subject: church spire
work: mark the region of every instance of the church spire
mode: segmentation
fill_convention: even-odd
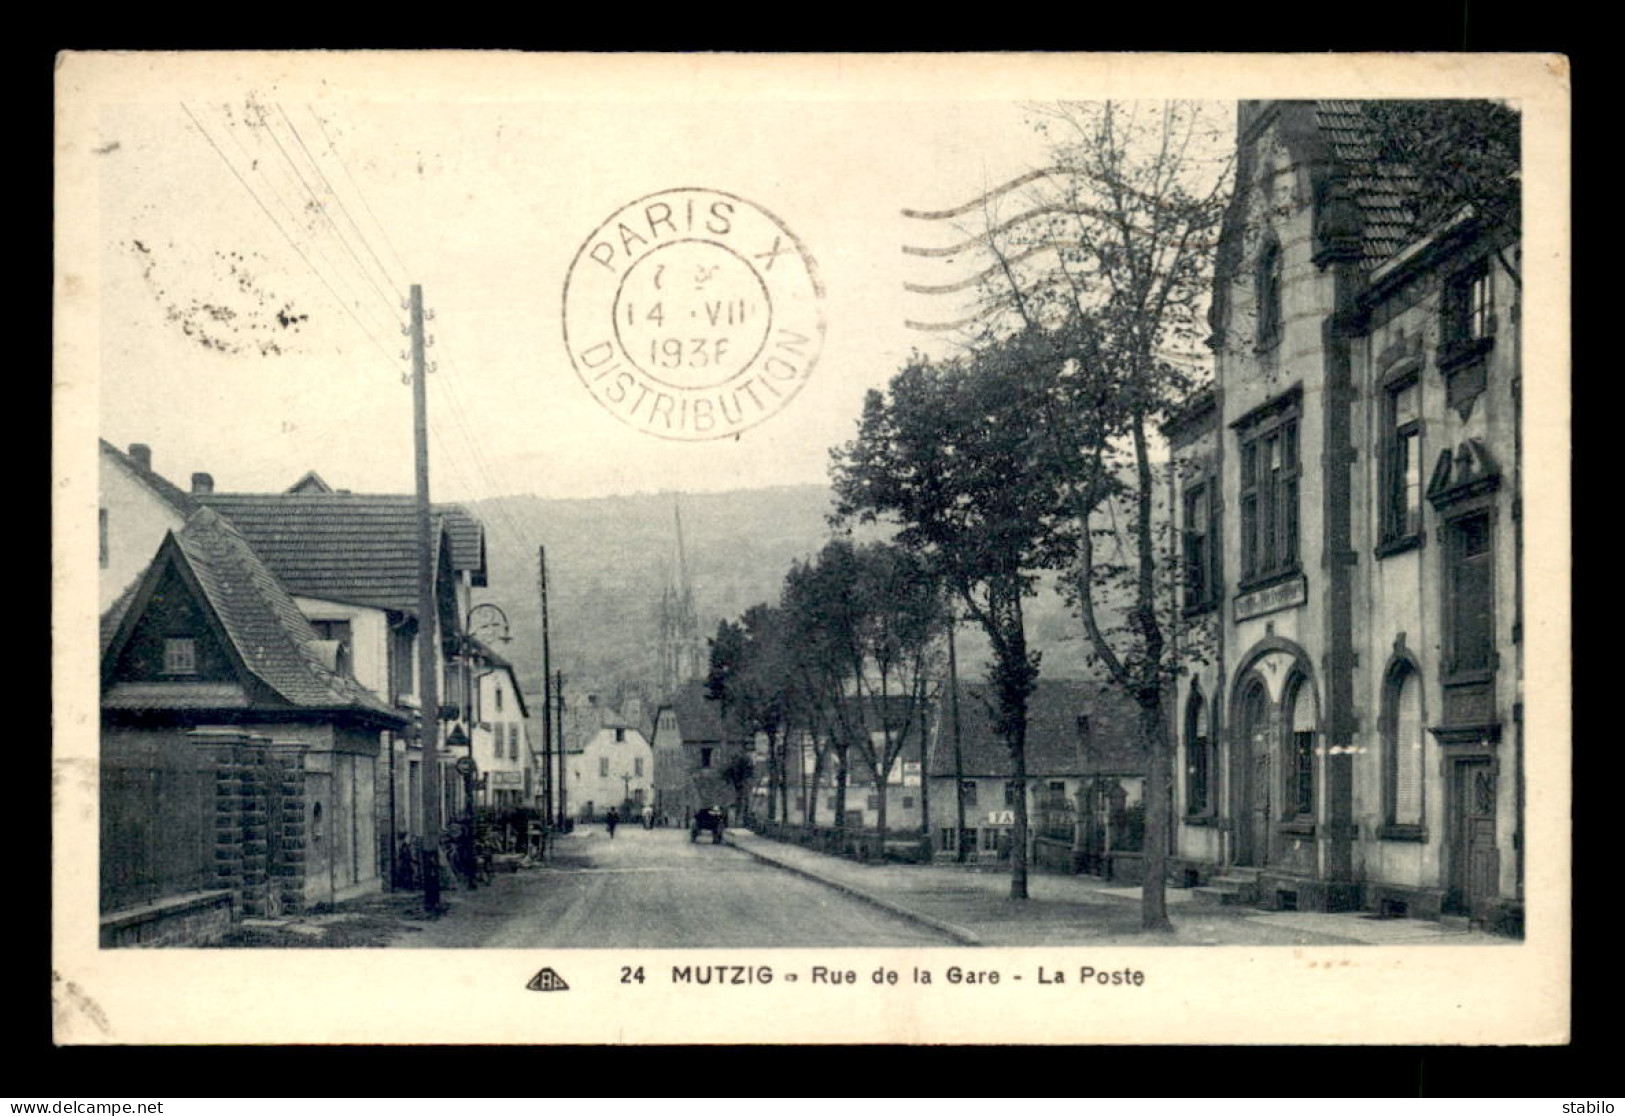
[[[706,666],[689,577],[679,498],[673,494],[674,549],[667,582],[662,593],[659,618],[660,634],[660,689],[663,696],[669,696],[683,683],[703,676]]]

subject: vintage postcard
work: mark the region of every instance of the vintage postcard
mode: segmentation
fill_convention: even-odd
[[[64,54],[57,65],[54,366],[54,981],[58,1043],[1558,1043],[1569,1037],[1569,82],[1560,56],[606,55],[153,52]]]

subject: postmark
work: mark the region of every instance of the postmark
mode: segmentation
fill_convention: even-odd
[[[813,256],[784,223],[766,209],[737,195],[706,188],[678,188],[652,194],[620,207],[585,239],[568,270],[563,293],[564,342],[581,384],[615,417],[640,432],[670,440],[702,441],[736,436],[774,417],[796,396],[814,369],[825,336],[824,293]]]

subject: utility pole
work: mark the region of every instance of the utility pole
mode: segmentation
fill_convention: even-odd
[[[542,777],[545,825],[547,829],[555,829],[553,765],[552,702],[552,687],[547,570],[544,546],[539,548],[539,586],[542,622],[542,641],[544,688],[543,772]]]
[[[921,697],[916,706],[919,720],[920,792],[922,835],[929,856],[928,863],[934,859],[934,836],[931,829],[929,783],[929,738],[927,689],[923,683],[918,683]]]
[[[436,594],[437,550],[433,545],[429,489],[425,341],[421,285],[413,284],[410,289],[410,329],[412,348],[417,531],[418,535],[418,640],[420,683],[420,725],[423,770],[421,782],[424,837],[422,852],[422,872],[425,911],[434,915],[441,911],[438,845],[441,828],[441,793],[439,763],[439,647]]]
[[[964,780],[955,632],[960,618],[956,614],[950,621],[948,646],[951,695],[951,707],[955,780],[955,789],[957,830],[955,836],[956,861],[963,864],[966,860],[965,835],[966,824],[964,794]]]
[[[564,731],[564,721],[565,709],[562,672],[556,672],[554,676],[553,692],[556,705],[556,714],[555,723],[557,735],[558,778],[557,782],[558,794],[558,822],[560,829],[565,828],[568,816],[567,790],[566,747]]]

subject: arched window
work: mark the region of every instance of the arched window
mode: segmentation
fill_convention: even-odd
[[[1315,777],[1316,712],[1313,688],[1307,679],[1299,678],[1289,691],[1288,699],[1290,714],[1287,760],[1286,814],[1300,818],[1313,818],[1316,812]]]
[[[1280,245],[1273,235],[1268,235],[1260,249],[1256,267],[1255,287],[1257,298],[1256,343],[1259,348],[1270,347],[1279,340],[1282,321],[1282,258]]]
[[[1421,681],[1416,671],[1407,664],[1401,662],[1391,672],[1386,690],[1387,709],[1384,721],[1389,824],[1400,826],[1419,826],[1423,824],[1423,779],[1426,749],[1421,706]]]
[[[1193,688],[1187,706],[1185,730],[1186,760],[1186,798],[1187,814],[1191,816],[1206,816],[1212,812],[1212,738],[1208,706],[1199,689]]]

